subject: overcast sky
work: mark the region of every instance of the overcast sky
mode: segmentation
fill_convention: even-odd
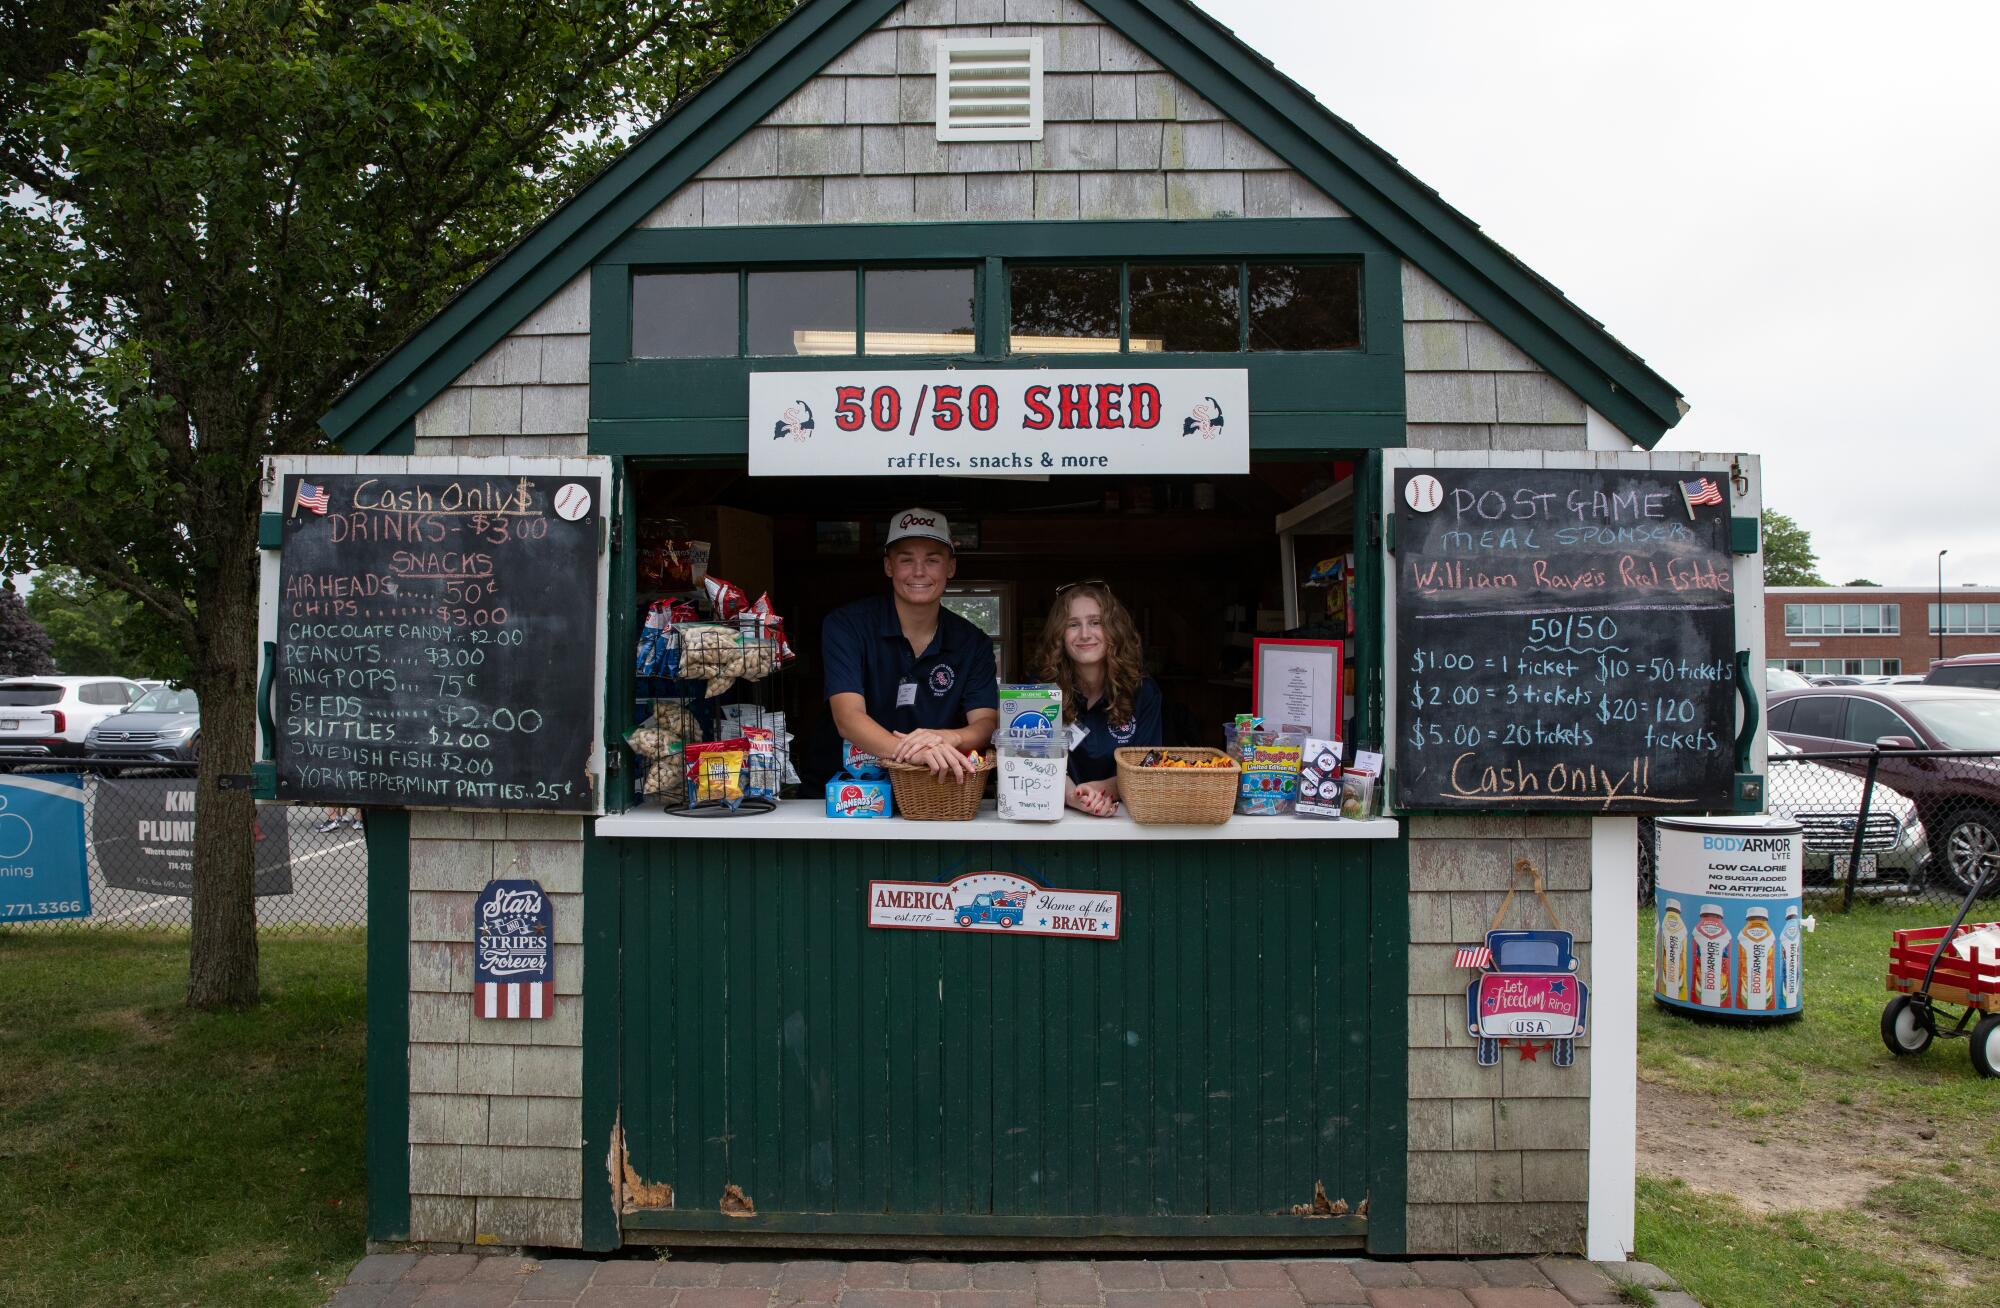
[[[2000,584],[2000,453],[1993,404],[2000,267],[2000,7],[1992,4],[1686,3],[1502,4],[1431,0],[1360,4],[1342,0],[1200,0],[1207,9],[1589,312],[1682,392],[1692,407],[1662,447],[1761,454],[1767,503],[1810,529],[1825,579],[1935,585],[1936,550],[1948,547],[1944,582]]]

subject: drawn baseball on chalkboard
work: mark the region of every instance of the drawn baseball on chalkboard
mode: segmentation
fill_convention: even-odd
[[[577,521],[590,511],[591,497],[589,490],[581,484],[572,482],[561,486],[554,497],[553,506],[557,515],[565,521]]]
[[[26,819],[16,814],[6,813],[7,799],[0,795],[0,861],[12,861],[25,855],[33,844],[33,828]]]
[[[1426,513],[1434,511],[1442,504],[1442,486],[1438,478],[1427,473],[1410,478],[1405,488],[1405,499],[1412,509]]]

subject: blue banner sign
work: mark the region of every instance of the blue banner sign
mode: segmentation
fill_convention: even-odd
[[[0,775],[0,923],[88,917],[90,910],[84,835],[84,794],[80,775],[53,774],[44,776]]]

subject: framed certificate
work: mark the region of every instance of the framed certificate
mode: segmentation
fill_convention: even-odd
[[[1307,728],[1311,737],[1327,740],[1340,739],[1344,642],[1282,638],[1258,638],[1253,641],[1253,711],[1262,718],[1269,729],[1291,724]]]

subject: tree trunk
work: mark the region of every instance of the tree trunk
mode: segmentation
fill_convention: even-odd
[[[254,892],[254,801],[246,783],[256,748],[258,554],[253,534],[240,539],[235,531],[215,552],[215,570],[198,573],[195,586],[200,625],[196,654],[196,683],[203,712],[197,785],[193,910],[187,1004],[198,1009],[249,1008],[259,1002],[259,973]],[[225,774],[242,780],[227,791],[218,784]],[[248,516],[254,534],[255,511]]]

